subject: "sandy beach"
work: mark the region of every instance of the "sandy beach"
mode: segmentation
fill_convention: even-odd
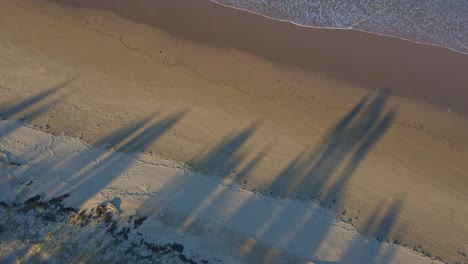
[[[355,228],[363,237],[402,245],[450,263],[468,261],[460,252],[468,252],[468,193],[468,74],[468,56],[442,48],[354,31],[303,28],[243,11],[227,8],[208,1],[117,1],[95,0],[58,1],[2,0],[0,4],[0,111],[4,118],[56,136],[66,136],[109,151],[124,154],[143,153],[152,159],[170,160],[182,168],[218,181],[234,183],[244,192],[282,201],[318,202],[322,208],[332,210],[339,221]],[[70,200],[70,206],[85,208],[113,199],[109,186],[122,178],[110,175],[106,180],[88,178],[93,193]],[[197,208],[207,212],[221,195],[213,188],[194,200],[200,204],[183,210],[188,215]],[[290,242],[302,232],[299,223],[308,223],[315,214],[305,211],[295,213],[296,221],[288,234]],[[283,219],[285,213],[273,210],[269,220],[254,232],[278,227],[274,219]],[[145,200],[121,197],[121,210],[134,210]],[[326,231],[317,233],[311,251],[319,252],[320,244],[330,234]],[[238,203],[233,211],[245,212],[243,203]],[[15,199],[26,199],[35,193],[19,194]],[[155,186],[142,184],[143,188],[155,191]],[[291,256],[311,257],[288,251]],[[73,186],[71,179],[63,193]],[[5,144],[8,131],[0,139]],[[105,165],[111,167],[117,162],[113,161]]]

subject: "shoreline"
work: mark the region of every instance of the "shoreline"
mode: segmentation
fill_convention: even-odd
[[[435,47],[447,49],[456,53],[459,53],[463,55],[468,55],[468,47],[467,47],[457,40],[461,45],[467,49],[466,53],[462,51],[453,49],[449,47],[431,43],[427,42],[422,42],[414,40],[409,39],[402,37],[380,33],[369,31],[367,31],[355,28],[346,28],[319,26],[305,25],[301,24],[288,20],[279,19],[253,11],[246,9],[228,5],[221,3],[219,3],[214,0],[206,0],[225,7],[227,8],[231,8],[247,12],[264,17],[268,19],[274,20],[287,23],[290,23],[296,26],[301,27],[316,29],[344,30],[349,30],[356,31],[364,33],[373,34],[379,36],[385,37],[394,38],[422,45],[436,46]]]
[[[457,251],[468,252],[463,239],[468,230],[463,220],[468,217],[467,196],[468,121],[455,110],[451,111],[429,103],[383,92],[373,92],[348,80],[338,81],[319,69],[322,62],[317,62],[317,72],[302,70],[267,60],[260,56],[229,47],[228,43],[202,44],[141,23],[136,23],[108,11],[60,6],[44,1],[17,0],[0,2],[0,27],[4,37],[0,42],[0,91],[0,110],[2,118],[21,121],[51,134],[69,136],[116,153],[142,153],[188,166],[214,180],[234,181],[243,191],[260,193],[266,197],[299,199],[305,201],[318,200],[324,208],[332,209],[337,217],[353,225],[363,236],[401,242],[411,248],[420,245],[434,256],[453,262],[462,260]],[[422,87],[415,87],[415,94],[425,93]],[[374,224],[376,220],[387,223],[380,228]],[[338,58],[333,57],[328,63],[331,68]],[[116,159],[108,159],[108,164],[115,164]],[[449,93],[449,102],[457,96]],[[106,182],[96,187],[108,188]],[[304,222],[311,221],[306,213]],[[168,24],[178,21],[169,18]]]
[[[415,43],[404,40],[354,30],[324,29],[303,27],[290,23],[267,18],[251,12],[224,6],[214,2],[203,0],[186,1],[182,0],[144,1],[129,2],[121,0],[117,1],[101,0],[96,1],[84,0],[49,0],[53,2],[73,6],[111,11],[132,21],[155,27],[178,37],[210,45],[237,49],[271,61],[308,71],[322,73],[334,78],[363,86],[371,90],[389,89],[392,93],[414,99],[421,100],[451,109],[464,115],[468,115],[468,90],[466,85],[468,81],[465,71],[468,67],[468,56],[443,48]],[[450,87],[450,93],[440,87]]]

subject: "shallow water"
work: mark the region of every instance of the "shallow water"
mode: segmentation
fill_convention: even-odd
[[[214,1],[224,5],[247,10],[276,19],[290,21],[297,24],[306,26],[354,29],[402,38],[417,42],[442,46],[468,55],[468,0],[462,0],[216,0]]]

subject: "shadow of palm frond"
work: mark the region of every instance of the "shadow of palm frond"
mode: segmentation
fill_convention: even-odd
[[[27,109],[30,108],[54,94],[75,80],[72,79],[59,84],[52,87],[44,91],[39,93],[28,99],[24,100],[12,105],[6,106],[0,106],[0,110],[2,118],[10,118],[19,114],[20,114]]]
[[[398,217],[402,209],[404,202],[404,195],[402,195],[385,208],[386,204],[383,200],[376,206],[365,222],[364,229],[360,232],[363,236],[369,239],[375,238],[377,241],[382,242],[386,240],[391,243],[388,239],[388,237],[393,229],[398,228],[405,228],[397,225]],[[363,238],[354,241],[347,249],[342,258],[342,262],[359,263],[392,263],[395,252],[395,247],[391,247],[387,244],[381,243],[376,243],[372,240],[366,240]]]
[[[287,165],[270,185],[270,189],[275,193],[283,197],[287,197],[297,192],[303,182],[313,175],[314,175],[314,182],[306,186],[307,190],[313,189],[316,193],[317,186],[323,185],[329,175],[326,173],[317,174],[316,171],[337,158],[337,156],[341,153],[336,151],[340,146],[346,133],[346,129],[350,126],[351,122],[359,115],[369,99],[365,97],[355,105],[351,111],[347,114],[332,128],[324,135],[320,144],[312,151],[306,148]],[[333,160],[329,158],[333,156]]]
[[[135,133],[136,133],[142,129],[151,121],[157,117],[156,113],[148,115],[148,116],[137,121],[132,122],[129,124],[119,128],[113,132],[97,140],[94,145],[98,147],[104,147],[108,148],[113,147],[120,147],[125,142],[133,138]]]
[[[288,247],[299,255],[312,258],[323,251],[322,246],[326,242],[335,222],[326,220],[328,216],[317,205],[304,195],[305,200],[301,202],[304,209],[300,211],[281,205],[276,207],[270,204],[268,208],[258,208],[259,203],[258,194],[247,195],[250,198],[235,202],[231,201],[232,191],[229,186],[236,188],[234,183],[241,184],[268,153],[270,145],[249,160],[246,155],[251,154],[252,149],[244,146],[258,127],[256,123],[237,133],[229,135],[210,151],[190,164],[193,171],[208,175],[212,175],[222,179],[223,184],[206,187],[189,172],[169,182],[153,197],[146,200],[138,211],[142,213],[141,217],[150,215],[160,209],[156,204],[166,200],[177,203],[186,216],[171,218],[172,224],[178,225],[178,231],[188,231],[199,228],[199,222],[207,221],[216,215],[216,222],[245,233],[247,238],[235,240],[238,248],[233,250],[247,259],[260,263],[268,263],[275,260],[282,248]],[[288,164],[279,175],[268,187],[277,195],[290,198],[297,194],[317,193],[316,197],[321,204],[338,203],[345,198],[344,194],[351,178],[369,152],[388,130],[396,114],[396,110],[385,111],[387,93],[380,93],[375,96],[364,98],[324,135],[320,144],[312,150],[306,149]],[[386,238],[396,226],[397,219],[403,204],[403,198],[391,205],[381,218],[381,209],[377,209],[379,213],[378,217],[371,216],[367,221],[370,229],[362,234],[371,237]],[[389,260],[393,258],[393,253],[389,251],[382,252],[379,245],[362,237],[358,237],[349,243],[350,249],[343,251],[343,257],[351,259],[363,253],[370,263],[383,255]],[[377,250],[378,254],[368,254],[365,250]],[[267,250],[265,244],[274,249]],[[245,222],[245,226],[238,225]],[[350,255],[349,250],[355,255]]]
[[[276,180],[272,182],[270,188],[274,193],[284,197],[303,194],[301,198],[308,198],[307,194],[311,192],[316,194],[311,198],[316,198],[323,206],[335,206],[343,201],[348,183],[358,167],[370,151],[389,128],[396,115],[395,108],[385,113],[384,108],[388,94],[384,92],[376,95],[371,100],[366,96],[325,135],[321,144],[312,151],[305,150],[290,162],[279,175]],[[295,226],[284,232],[286,239],[282,241],[283,246],[288,244],[295,247],[302,247],[294,241],[307,241],[307,235],[314,236],[303,250],[309,252],[311,256],[317,253],[328,234],[331,226],[316,230],[303,223],[313,222],[317,211],[311,210],[302,212],[301,220],[302,226]],[[402,198],[390,206],[384,217],[378,220],[370,218],[372,222],[372,231],[365,234],[369,237],[376,237],[383,240],[387,238],[395,226],[404,199]],[[284,220],[281,213],[275,212],[262,227],[258,227],[265,233],[275,232]],[[358,247],[369,244],[376,245],[365,240],[357,240],[351,245]],[[366,253],[366,259],[371,263],[378,256]],[[384,255],[391,261],[392,253],[387,251]]]
[[[78,194],[69,198],[69,202],[74,205],[78,206],[87,201],[123,173],[135,161],[126,154],[136,155],[140,152],[143,152],[176,124],[187,114],[188,110],[183,110],[165,117],[151,124],[154,116],[149,116],[133,123],[122,129],[120,129],[97,141],[99,145],[114,146],[115,151],[109,152],[103,150],[89,149],[87,153],[82,153],[76,157],[75,160],[63,162],[53,169],[55,171],[60,170],[64,164],[71,164],[75,168],[67,168],[68,171],[73,170],[66,178],[62,179],[63,183],[53,192],[56,196],[66,193],[74,192]]]
[[[232,134],[228,136],[219,143],[210,151],[199,158],[195,158],[191,167],[192,170],[209,175],[215,175],[222,178],[230,175],[239,165],[244,159],[248,152],[248,150],[241,150],[245,143],[249,139],[259,126],[260,122],[256,122],[240,132]]]
[[[319,201],[322,205],[333,207],[342,202],[345,197],[346,188],[355,171],[371,149],[390,127],[395,115],[395,109],[385,114],[384,109],[387,93],[379,93],[371,99],[365,97],[326,134],[318,147],[311,151],[305,150],[289,163],[270,186],[271,191],[283,197],[291,197],[295,195],[304,199],[313,198]],[[328,228],[314,231],[314,240],[308,246],[308,250],[313,254],[321,247],[321,242],[328,234]],[[305,229],[300,227],[293,227],[287,235],[289,243],[304,236]],[[316,213],[304,211],[302,217],[302,222],[312,221]],[[270,219],[269,225],[273,227],[277,224]],[[382,223],[382,229],[389,225]]]
[[[15,119],[28,122],[33,120],[37,117],[43,114],[49,110],[55,107],[63,98],[54,99],[49,102],[45,102],[48,98],[57,93],[72,82],[75,80],[73,79],[69,80],[54,86],[27,99],[18,102],[13,104],[0,106],[0,117],[5,120],[8,119]],[[15,130],[15,125],[10,123],[11,124],[3,124],[9,127],[3,127],[2,132],[3,130],[2,137],[3,137],[11,133]]]
[[[395,109],[387,113],[383,113],[385,103],[387,96],[386,92],[377,95],[371,100],[367,97],[363,98],[357,105],[323,136],[321,143],[314,150],[305,150],[289,163],[270,185],[270,189],[276,194],[282,197],[290,197],[294,195],[305,198],[315,198],[325,205],[334,199],[335,203],[338,198],[332,195],[342,192],[355,170],[376,143],[390,127],[395,115]],[[344,165],[345,169],[340,171]]]
[[[344,193],[342,192],[361,162],[362,162],[368,153],[371,148],[375,145],[389,127],[391,123],[395,116],[395,111],[393,110],[387,114],[369,130],[365,139],[362,140],[356,150],[352,153],[350,158],[345,167],[338,177],[327,192],[326,195],[322,196],[321,201],[329,204],[331,202],[334,200],[335,204],[341,202],[342,198],[344,197]]]

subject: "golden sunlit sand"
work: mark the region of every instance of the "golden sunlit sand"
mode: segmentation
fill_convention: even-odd
[[[447,262],[466,261],[458,252],[467,252],[468,186],[468,56],[441,48],[353,31],[301,28],[288,23],[275,21],[253,14],[223,7],[208,1],[165,1],[144,5],[147,1],[59,1],[63,6],[45,1],[0,1],[0,111],[3,117],[25,123],[55,135],[65,135],[121,153],[142,152],[186,166],[190,170],[236,183],[244,190],[258,192],[270,197],[318,201],[323,207],[332,209],[338,218],[353,225],[363,236],[405,245],[411,249],[419,245],[434,258],[438,256]]]

